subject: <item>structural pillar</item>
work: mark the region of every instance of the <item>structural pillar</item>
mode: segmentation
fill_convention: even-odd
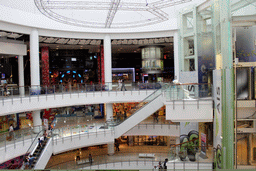
[[[104,71],[105,79],[105,83],[108,88],[108,90],[112,90],[112,63],[111,46],[111,40],[110,35],[106,35],[104,39],[104,67],[105,73]]]
[[[106,120],[108,120],[113,119],[113,104],[111,103],[106,103],[105,106],[106,116]]]
[[[180,80],[179,79],[179,71],[180,73],[179,68],[180,70],[179,63],[179,43],[178,39],[179,41],[178,35],[179,37],[178,31],[175,31],[174,34],[173,39],[174,59],[174,72],[175,74],[174,79]]]
[[[39,133],[42,129],[42,121],[40,117],[40,110],[37,110],[32,112],[33,120],[34,133]]]
[[[38,94],[40,89],[39,87],[40,85],[40,71],[39,54],[39,38],[37,29],[33,29],[30,35],[30,64],[31,82],[31,94]]]
[[[108,146],[108,155],[113,155],[115,151],[114,150],[114,141],[113,143],[109,143]]]
[[[169,136],[167,136],[167,147],[170,148],[171,142],[171,137]]]
[[[23,56],[21,55],[19,56],[18,57],[18,67],[19,83],[19,90],[20,96],[24,96],[25,95],[24,86],[24,67]]]

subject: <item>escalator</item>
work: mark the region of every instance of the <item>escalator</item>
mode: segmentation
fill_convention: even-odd
[[[50,157],[52,153],[50,141],[51,140],[50,137],[47,137],[46,140],[44,140],[41,144],[41,146],[39,145],[38,144],[35,150],[32,155],[32,156],[36,158],[35,159],[32,164],[31,167],[31,169],[44,169]],[[49,156],[48,154],[50,153],[46,153],[46,151],[51,151],[50,154]],[[49,149],[50,147],[50,150]]]
[[[115,138],[117,138],[119,137],[144,120],[158,110],[163,106],[164,106],[163,99],[164,99],[163,95],[163,91],[165,91],[167,87],[161,87],[163,88],[157,90],[150,95],[141,102],[139,103],[129,111],[126,113],[130,113],[130,116],[126,118],[116,118],[112,124],[114,127],[115,131]]]
[[[51,134],[52,136],[51,132],[49,137],[48,135],[47,137],[41,144],[41,146],[39,146],[38,138],[43,137],[43,134],[44,130],[42,130],[38,133],[37,133],[32,142],[26,153],[25,153],[26,155],[24,156],[22,161],[20,161],[19,165],[20,166],[15,169],[22,169],[20,170],[29,169],[44,169],[46,165],[52,154],[52,141]],[[34,159],[30,161],[31,163],[31,165],[30,166],[25,164],[23,161],[28,161],[24,159],[31,156]]]

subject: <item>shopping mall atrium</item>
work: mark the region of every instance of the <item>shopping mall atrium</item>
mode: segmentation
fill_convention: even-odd
[[[256,169],[256,0],[47,0],[0,0],[0,7],[0,136],[0,169],[37,169],[122,170],[163,169],[202,170],[225,169]]]

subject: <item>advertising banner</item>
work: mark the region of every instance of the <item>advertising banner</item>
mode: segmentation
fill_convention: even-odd
[[[47,47],[43,47],[41,48],[41,52],[42,68],[42,81],[43,85],[49,85],[50,81],[49,70],[49,48]]]
[[[206,153],[206,134],[202,133],[201,134],[201,150],[200,157],[204,159],[206,159],[207,158]]]
[[[214,106],[214,123],[213,128],[214,126],[214,132],[213,145],[215,149],[214,162],[214,167],[217,168],[221,169],[221,156],[222,138],[222,117],[221,92],[221,77],[222,73],[221,70],[214,70],[213,73],[213,80]]]

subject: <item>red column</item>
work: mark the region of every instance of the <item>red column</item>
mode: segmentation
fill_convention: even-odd
[[[41,49],[41,53],[42,69],[42,84],[44,85],[48,85],[50,84],[49,73],[49,48],[47,47],[42,47]]]

